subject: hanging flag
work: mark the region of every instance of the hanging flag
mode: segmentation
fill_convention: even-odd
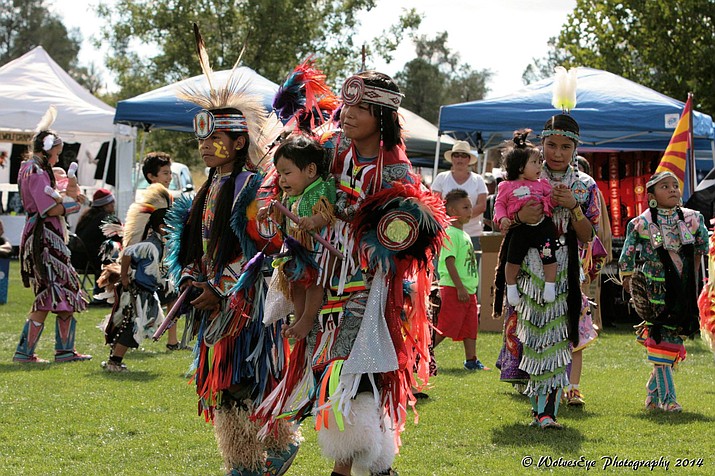
[[[675,174],[679,181],[680,189],[683,190],[686,173],[686,163],[688,150],[692,150],[691,145],[692,116],[691,112],[692,108],[692,96],[689,95],[684,108],[672,137],[666,150],[656,170],[656,173],[669,171]]]

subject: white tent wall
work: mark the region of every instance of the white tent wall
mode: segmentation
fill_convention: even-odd
[[[42,47],[38,46],[22,56],[0,67],[0,133],[4,138],[23,137],[22,143],[26,143],[33,134],[37,124],[50,106],[55,106],[58,112],[57,118],[52,127],[67,143],[81,143],[77,158],[80,167],[78,175],[84,193],[91,197],[95,189],[105,185],[94,179],[95,166],[94,159],[102,144],[117,139],[116,181],[117,215],[123,217],[131,202],[131,166],[133,159],[131,142],[137,133],[127,126],[115,129],[113,122],[115,110],[94,96],[66,73],[47,53]],[[15,245],[19,244],[20,234],[25,217],[3,215],[7,238]],[[16,190],[16,185],[0,184],[2,190]],[[19,143],[8,138],[6,142]]]
[[[115,176],[116,184],[115,188],[116,208],[118,217],[125,217],[127,210],[134,200],[134,191],[132,182],[134,158],[136,154],[136,144],[137,128],[124,125],[115,125],[115,135],[117,151],[116,154],[116,167]]]

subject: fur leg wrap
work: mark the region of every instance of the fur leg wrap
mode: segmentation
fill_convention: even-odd
[[[262,470],[266,459],[266,454],[263,443],[259,440],[258,435],[261,425],[250,420],[251,408],[249,400],[243,402],[249,407],[248,409],[232,404],[223,405],[216,409],[214,420],[214,431],[220,453],[223,459],[226,472],[230,472],[233,469],[246,470],[258,472]]]
[[[356,470],[371,471],[379,472],[390,467],[395,455],[395,447],[393,431],[387,425],[383,426],[381,409],[371,393],[360,393],[352,402],[351,408],[350,423],[345,419],[344,431],[340,431],[332,413],[327,424],[318,433],[318,441],[324,456],[335,461],[340,464],[352,463]]]

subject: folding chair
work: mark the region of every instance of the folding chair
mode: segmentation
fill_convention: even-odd
[[[94,283],[92,280],[95,275],[95,268],[90,258],[90,254],[81,238],[74,233],[70,233],[69,238],[68,247],[71,253],[71,263],[75,269],[81,276],[81,286],[83,290],[91,296],[94,289]]]

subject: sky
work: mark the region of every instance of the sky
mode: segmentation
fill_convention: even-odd
[[[488,86],[491,90],[486,97],[502,96],[523,87],[522,74],[533,58],[542,58],[547,54],[547,40],[558,34],[568,15],[575,8],[576,0],[413,0],[407,1],[379,0],[376,8],[359,16],[361,23],[357,36],[358,44],[377,36],[397,20],[403,8],[414,8],[424,16],[418,33],[432,37],[439,32],[448,31],[448,46],[454,52],[459,54],[461,62],[469,64],[473,69],[490,69],[494,74]],[[110,73],[103,66],[106,49],[96,49],[91,43],[90,38],[99,36],[100,24],[93,8],[99,0],[84,1],[76,0],[47,0],[50,9],[59,14],[68,28],[79,28],[84,40],[79,55],[80,64],[86,66],[90,63],[95,63],[111,90],[113,82]],[[392,63],[377,62],[372,67],[392,76],[415,56],[414,45],[408,39],[400,46]],[[114,0],[104,0],[106,4]]]

